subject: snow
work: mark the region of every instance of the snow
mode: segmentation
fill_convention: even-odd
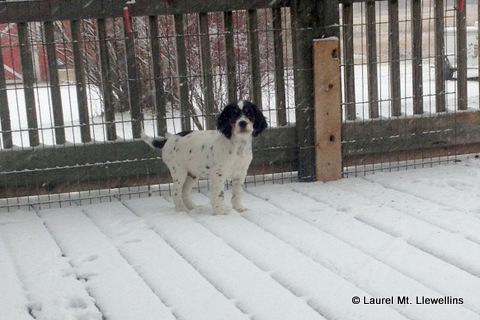
[[[289,320],[302,319],[480,319],[480,209],[479,194],[480,158],[466,155],[459,162],[412,170],[374,174],[327,183],[292,183],[249,186],[246,190],[244,203],[248,210],[240,215],[230,208],[225,216],[212,216],[208,196],[194,191],[193,198],[199,207],[189,213],[176,213],[169,197],[134,198],[65,208],[0,213],[0,319],[284,319]],[[426,304],[433,299],[441,299],[445,304]],[[360,304],[351,303],[356,296]],[[400,303],[406,296],[409,303]]]

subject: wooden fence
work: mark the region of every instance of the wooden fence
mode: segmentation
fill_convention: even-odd
[[[435,1],[433,21],[435,35],[433,61],[435,75],[434,94],[424,92],[425,53],[422,38],[425,15],[420,0],[408,0],[410,49],[407,58],[399,45],[402,19],[398,15],[402,1],[364,1],[266,0],[240,1],[138,0],[126,3],[106,0],[44,0],[0,2],[0,24],[16,27],[19,35],[3,32],[0,59],[4,61],[18,48],[21,79],[12,81],[7,78],[6,64],[0,64],[0,112],[2,135],[2,149],[0,153],[0,197],[5,198],[26,195],[168,182],[168,171],[158,155],[138,140],[143,124],[152,119],[155,134],[196,128],[211,129],[222,104],[240,98],[248,98],[259,104],[270,119],[270,128],[255,141],[251,174],[297,171],[299,180],[307,181],[316,179],[315,156],[314,73],[312,48],[314,39],[335,36],[341,40],[341,64],[343,121],[341,126],[343,170],[377,162],[439,157],[464,151],[475,151],[480,138],[478,112],[459,112],[468,108],[465,39],[465,9],[454,11],[456,32],[458,69],[455,84],[455,110],[449,110],[449,93],[445,85],[445,56],[443,31],[445,27],[447,5],[442,1]],[[41,120],[45,107],[38,98],[38,87],[48,87],[50,125],[45,127]],[[406,60],[411,66],[411,97],[403,94],[401,67]],[[101,123],[92,120],[92,87],[97,88],[101,112]],[[380,67],[388,63],[388,98],[382,97]],[[388,24],[388,49],[378,48],[380,27]],[[74,78],[64,85],[59,76],[63,64],[73,69]],[[359,98],[359,66],[368,68],[361,81],[368,91],[367,98]],[[9,95],[19,96],[18,87],[25,101],[25,116]],[[357,62],[359,38],[364,43],[366,60]],[[75,106],[76,121],[66,121],[65,111]],[[45,60],[46,82],[39,81],[38,68]],[[435,111],[425,108],[425,100],[434,96]],[[75,103],[65,106],[65,91],[75,88],[69,96]],[[194,82],[200,84],[196,103],[192,103]],[[26,126],[15,126],[16,117],[25,117]],[[384,4],[389,9],[385,23],[381,9]],[[70,141],[69,132],[79,130],[78,137]],[[382,107],[386,102],[389,108],[388,118],[383,114]],[[50,146],[44,141],[49,131],[53,136]],[[86,26],[94,26],[92,35],[85,33]],[[411,99],[412,115],[404,110]],[[388,59],[382,60],[381,51],[388,51]],[[95,132],[99,127],[103,133],[101,140]],[[199,63],[192,63],[191,55],[198,57]],[[358,113],[368,114],[359,120]],[[355,32],[362,29],[361,37]]]
[[[23,195],[66,192],[74,190],[118,187],[167,182],[168,171],[158,155],[139,140],[142,124],[146,120],[144,101],[149,100],[156,135],[168,131],[167,122],[173,122],[173,131],[189,130],[193,127],[212,129],[222,103],[245,97],[256,102],[275,123],[270,121],[271,128],[254,142],[255,158],[250,173],[282,172],[298,170],[301,179],[310,180],[315,178],[313,135],[313,98],[311,54],[312,40],[324,34],[315,28],[309,13],[314,9],[313,2],[253,1],[154,1],[139,0],[127,5],[116,1],[47,0],[45,1],[0,2],[0,23],[8,24],[7,44],[2,43],[3,59],[17,49],[21,58],[21,79],[12,83],[4,76],[8,70],[0,70],[0,111],[3,146],[0,157],[0,179],[1,197],[6,198]],[[46,84],[39,83],[36,70],[39,50],[43,51],[46,62],[49,109],[48,115],[52,120],[51,126],[45,128],[40,121],[43,105],[39,102],[37,90]],[[102,122],[94,124],[90,99],[92,79],[100,79],[96,84],[101,102]],[[16,118],[16,107],[8,95],[24,95],[27,125],[16,129],[11,122],[24,120]],[[204,107],[199,114],[193,106],[189,83],[201,77],[201,98]],[[240,69],[238,39],[243,31],[246,36],[248,69]],[[59,58],[73,69],[74,78],[64,85],[59,77]],[[192,42],[197,42],[201,61],[199,70],[195,70],[189,58]],[[224,59],[214,61],[211,37],[221,38]],[[142,73],[139,49],[142,40],[146,44],[149,69]],[[161,41],[172,41],[174,50],[165,54],[175,57],[163,64]],[[262,28],[269,46],[266,66],[262,65],[260,50],[266,46],[258,37]],[[266,89],[274,91],[274,106],[265,97],[265,73],[270,78]],[[125,70],[121,85],[113,81],[114,73],[123,66]],[[191,17],[198,23],[195,38],[189,39]],[[79,118],[73,122],[65,122],[69,106]],[[213,89],[220,82],[227,82],[221,95],[216,97]],[[65,106],[65,86],[74,86],[74,92],[69,94],[70,102]],[[139,18],[148,21],[145,33],[137,29]],[[95,29],[93,38],[88,38],[85,27],[92,23]],[[112,56],[124,52],[120,65],[113,65]],[[124,85],[127,100],[120,100],[118,86]],[[208,28],[221,15],[221,27],[214,30]],[[295,98],[285,90],[294,89],[289,71],[295,76]],[[18,43],[12,39],[12,25],[18,29]],[[97,76],[88,61],[93,57],[98,67]],[[52,143],[46,145],[44,135],[53,132]],[[105,134],[100,140],[94,132],[100,126]],[[128,115],[119,120],[118,110],[128,110]],[[239,82],[247,78],[247,90],[242,91]],[[81,131],[73,140],[68,134],[73,129]],[[165,90],[167,81],[173,83],[170,93]],[[215,74],[215,63],[221,65],[222,71]],[[126,125],[129,132],[118,132],[119,128]],[[259,15],[263,16],[264,28],[259,24]],[[41,34],[37,40],[35,33],[39,28]],[[163,30],[174,26],[171,33]],[[296,122],[296,127],[286,122]],[[28,141],[21,134],[28,134]]]

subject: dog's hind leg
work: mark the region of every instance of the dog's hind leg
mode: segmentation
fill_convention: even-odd
[[[177,175],[173,176],[173,192],[172,197],[175,205],[175,209],[178,211],[182,211],[187,212],[188,210],[184,203],[183,198],[183,188],[185,184],[187,176],[185,173],[185,176],[181,176]]]
[[[185,205],[187,209],[191,210],[195,208],[196,207],[193,203],[190,197],[190,193],[192,188],[197,181],[196,177],[191,174],[192,173],[188,173],[185,181],[182,188],[182,192],[183,202]]]

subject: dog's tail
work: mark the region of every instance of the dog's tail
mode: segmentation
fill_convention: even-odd
[[[145,131],[142,130],[141,135],[142,140],[146,143],[151,147],[153,148],[162,149],[164,146],[168,138],[169,137],[160,137],[162,136],[156,137],[151,137],[146,134]]]

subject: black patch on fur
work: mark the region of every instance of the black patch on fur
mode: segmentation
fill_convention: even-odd
[[[152,146],[156,148],[162,149],[164,146],[167,140],[166,139],[158,140],[154,139],[152,142]]]
[[[217,128],[226,138],[230,139],[232,135],[232,125],[238,118],[240,114],[240,109],[236,103],[231,103],[224,107],[217,120]]]
[[[253,125],[254,130],[251,136],[255,137],[262,133],[268,126],[266,119],[259,108],[255,105],[253,104],[249,105],[244,103],[244,109],[249,107],[250,112],[253,112],[253,118],[254,116]]]
[[[177,135],[181,137],[184,137],[188,135],[194,131],[190,130],[185,130],[187,131],[183,131],[176,134]]]

